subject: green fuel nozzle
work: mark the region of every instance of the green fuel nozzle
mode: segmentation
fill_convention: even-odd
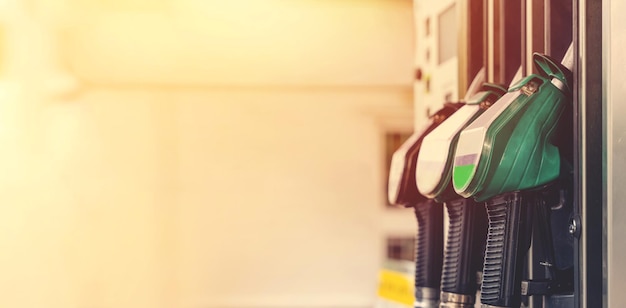
[[[461,196],[474,198],[478,201],[483,201],[502,193],[533,188],[540,186],[556,179],[560,171],[560,158],[558,149],[551,140],[566,106],[571,100],[571,70],[547,56],[535,53],[532,58],[542,74],[527,76],[510,88],[504,96],[461,132],[454,160],[452,179],[454,190]]]
[[[483,266],[483,274],[481,292],[481,304],[493,307],[519,307],[521,303],[522,287],[522,277],[526,253],[530,245],[535,216],[547,209],[556,208],[546,196],[555,191],[554,184],[561,174],[561,155],[554,139],[560,120],[571,100],[571,58],[573,50],[571,45],[563,61],[559,63],[548,56],[534,53],[533,60],[540,74],[527,76],[509,88],[508,92],[461,132],[454,157],[452,181],[455,192],[462,196],[480,201],[485,201],[489,223]],[[527,286],[537,286],[530,281],[525,281]]]

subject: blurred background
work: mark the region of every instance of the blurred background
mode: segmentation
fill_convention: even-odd
[[[134,308],[147,307],[372,307],[376,300],[378,270],[388,255],[402,253],[387,247],[389,242],[412,238],[416,225],[411,211],[386,205],[386,170],[389,156],[413,128],[413,3],[408,0],[0,0],[0,216],[0,307],[29,307]]]

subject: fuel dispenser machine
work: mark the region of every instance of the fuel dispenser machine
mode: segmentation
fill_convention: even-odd
[[[416,184],[420,179],[418,167],[420,148],[424,146],[425,137],[438,129],[455,118],[455,122],[466,118],[471,112],[473,118],[480,113],[505,92],[503,88],[495,85],[483,84],[484,72],[479,73],[470,87],[465,103],[447,103],[430,118],[430,123],[423,129],[412,135],[393,155],[391,165],[388,196],[390,203],[414,208],[418,227],[416,242],[415,275],[415,308],[428,308],[439,307],[440,302],[442,269],[444,261],[443,250],[444,222],[443,207],[440,203],[443,199],[438,199],[432,194],[426,196],[418,191]],[[471,278],[473,285],[462,280],[461,288],[473,288],[475,293],[475,279]],[[446,196],[454,193],[449,180],[446,188]],[[461,263],[465,260],[457,260]],[[482,251],[480,255],[482,261]],[[453,151],[448,154],[452,155]]]
[[[540,307],[567,307],[572,305],[573,279],[573,239],[565,233],[572,214],[571,189],[571,158],[567,153],[571,148],[571,133],[556,133],[570,124],[561,119],[571,103],[571,70],[573,63],[571,46],[561,63],[548,56],[535,53],[532,58],[540,73],[517,79],[508,89],[485,83],[466,97],[464,103],[447,104],[431,118],[431,124],[408,139],[393,156],[388,191],[390,202],[414,208],[418,224],[418,236],[416,240],[415,307],[474,307],[476,294],[479,284],[482,307],[519,307],[532,297],[541,298]],[[448,210],[449,227],[444,231],[443,206]],[[533,253],[528,253],[532,241]],[[481,270],[480,283],[476,277]]]
[[[454,191],[461,196],[474,199],[478,202],[485,202],[489,224],[483,266],[482,284],[480,296],[483,307],[520,307],[523,296],[546,296],[573,293],[573,243],[562,235],[571,214],[570,186],[569,181],[571,168],[557,145],[570,136],[554,134],[562,123],[561,118],[571,101],[572,93],[571,85],[572,51],[571,45],[562,62],[556,61],[548,56],[534,53],[533,60],[540,74],[527,76],[510,88],[508,92],[460,133],[454,157],[452,180]],[[532,255],[528,266],[526,259],[533,231],[541,234],[541,242],[533,242],[533,248],[541,252]],[[539,276],[528,279],[525,274],[531,266],[544,267]],[[568,307],[562,303],[558,307]],[[543,304],[548,307],[558,305]]]

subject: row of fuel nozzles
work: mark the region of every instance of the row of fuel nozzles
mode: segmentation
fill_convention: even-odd
[[[418,227],[416,242],[415,275],[415,307],[474,307],[478,288],[483,307],[519,307],[529,288],[536,286],[535,282],[524,279],[524,259],[529,247],[533,213],[563,201],[564,180],[568,173],[563,151],[558,142],[568,138],[557,133],[565,121],[563,115],[566,109],[571,107],[573,54],[571,44],[562,61],[557,61],[546,55],[534,53],[533,61],[539,73],[526,76],[517,76],[508,88],[484,82],[484,68],[471,84],[464,102],[447,103],[429,119],[429,123],[410,137],[393,155],[390,172],[388,195],[390,203],[414,208]],[[554,271],[546,277],[555,281],[543,281],[544,288],[538,292],[548,294],[568,291],[568,283],[556,282],[558,273],[572,264],[556,264],[554,255],[547,253],[545,263],[548,271]],[[447,211],[449,222],[444,233],[444,207]]]

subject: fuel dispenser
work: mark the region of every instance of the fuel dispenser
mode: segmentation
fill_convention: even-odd
[[[443,202],[448,212],[449,220],[449,225],[443,259],[442,278],[440,298],[441,307],[473,307],[477,288],[477,282],[476,275],[482,266],[484,245],[487,229],[487,220],[484,208],[476,204],[473,200],[460,197],[454,192],[451,181],[454,152],[456,148],[459,132],[497,101],[506,91],[502,86],[485,83],[480,91],[467,100],[466,104],[424,138],[418,157],[415,176],[417,187],[420,193],[439,202]]]
[[[540,74],[528,76],[509,88],[508,92],[461,132],[456,149],[452,174],[452,181],[455,193],[467,198],[473,198],[478,202],[485,202],[489,221],[483,268],[481,302],[484,307],[520,307],[523,295],[547,295],[571,292],[572,288],[573,247],[561,235],[560,227],[567,226],[569,211],[569,168],[562,158],[558,147],[555,132],[559,127],[560,119],[571,99],[572,46],[560,64],[548,56],[534,53],[533,60]],[[545,233],[543,243],[532,243],[545,248],[537,260],[545,269],[544,279],[524,280],[525,257],[530,245],[532,231]]]

